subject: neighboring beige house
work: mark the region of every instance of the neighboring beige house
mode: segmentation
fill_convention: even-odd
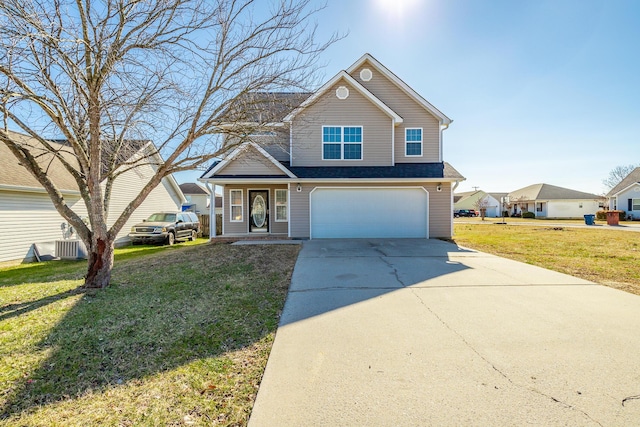
[[[609,209],[616,210],[622,210],[626,211],[627,216],[636,220],[640,219],[640,167],[637,167],[617,185],[609,191],[606,196],[609,201]]]
[[[20,164],[4,143],[0,143],[0,160],[2,164],[0,168],[0,236],[0,261],[22,260],[27,261],[34,259],[32,244],[49,242],[76,236],[68,233],[68,225],[55,209],[47,193],[33,176]],[[175,180],[170,176],[163,179],[162,184],[153,190],[142,204],[133,214],[119,233],[116,243],[119,245],[129,243],[128,235],[131,226],[157,211],[168,210],[179,210],[182,203],[186,201]],[[109,226],[139,191],[154,171],[152,166],[147,165],[124,173],[114,183],[108,218]],[[61,191],[69,206],[82,217],[86,215],[86,209],[74,179],[59,162],[52,160],[50,154],[40,158],[43,164],[48,163],[48,175]],[[26,139],[30,137],[15,132],[16,139]],[[143,150],[151,148],[147,145]]]
[[[532,185],[510,192],[508,195],[510,203],[510,215],[519,215],[523,212],[534,212],[536,217],[549,218],[582,218],[586,214],[595,214],[602,206],[604,198],[595,194],[587,193],[542,183]]]
[[[480,205],[485,207],[487,217],[499,217],[502,215],[501,208],[501,197],[506,195],[506,193],[487,193],[481,190],[476,190],[474,191],[455,193],[454,196],[454,210],[465,209],[469,209],[478,210],[478,206]]]
[[[253,94],[255,98],[263,97],[271,112],[280,116],[271,118],[273,131],[258,133],[211,167],[200,179],[212,188],[223,187],[222,236],[243,237],[270,235],[300,239],[314,238],[403,237],[425,238],[452,237],[453,188],[465,178],[443,160],[442,134],[452,121],[367,53],[346,70],[340,72],[313,94]],[[288,108],[279,108],[286,101],[297,101]]]

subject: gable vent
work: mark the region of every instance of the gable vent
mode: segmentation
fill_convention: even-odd
[[[349,97],[349,92],[348,88],[344,86],[341,86],[336,89],[336,97],[339,99],[343,100]]]
[[[364,81],[370,81],[372,78],[372,71],[370,70],[371,69],[365,68],[360,71],[360,78]]]

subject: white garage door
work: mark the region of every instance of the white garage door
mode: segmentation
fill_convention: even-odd
[[[311,238],[384,238],[389,237],[412,238],[427,238],[427,205],[428,201],[427,194],[422,188],[390,188],[317,188],[311,194]]]

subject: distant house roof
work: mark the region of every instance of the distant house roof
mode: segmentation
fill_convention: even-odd
[[[528,186],[509,193],[509,196],[512,202],[519,200],[557,200],[580,199],[601,199],[602,197],[595,194],[583,192],[543,183]]]
[[[637,167],[618,184],[609,191],[606,196],[611,197],[615,195],[621,191],[627,188],[636,183],[640,183],[640,167]]]
[[[5,143],[0,142],[0,161],[3,165],[0,168],[0,186],[21,188],[33,190],[44,191],[43,187],[39,182],[25,167],[20,164],[18,159],[13,154]],[[34,154],[41,153],[38,157],[38,161],[47,172],[50,180],[62,191],[80,192],[74,178],[66,169],[61,162],[54,157],[51,153],[47,152],[43,149],[31,148]],[[16,132],[8,131],[14,141],[37,147],[30,136],[24,135]],[[71,152],[68,156],[68,161],[73,164],[77,163]],[[52,146],[58,146],[64,153],[65,146],[52,141]]]
[[[206,191],[206,189],[196,183],[184,183],[179,185],[180,188],[185,195],[189,194],[190,195],[199,195],[197,194],[206,195],[210,194]]]
[[[489,194],[489,195],[498,201],[502,201],[502,198],[508,196],[509,193],[503,192],[492,192],[487,194]]]

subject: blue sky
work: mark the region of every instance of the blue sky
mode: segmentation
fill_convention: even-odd
[[[323,53],[325,81],[351,64],[366,52],[370,53],[454,121],[444,133],[444,158],[467,178],[457,191],[471,190],[474,185],[486,191],[509,191],[540,182],[601,194],[604,190],[601,182],[615,166],[640,162],[640,1],[478,0],[329,0],[326,8],[316,16],[320,36],[328,36],[332,31],[349,32],[348,36]],[[189,181],[189,174],[179,174],[178,182]]]

